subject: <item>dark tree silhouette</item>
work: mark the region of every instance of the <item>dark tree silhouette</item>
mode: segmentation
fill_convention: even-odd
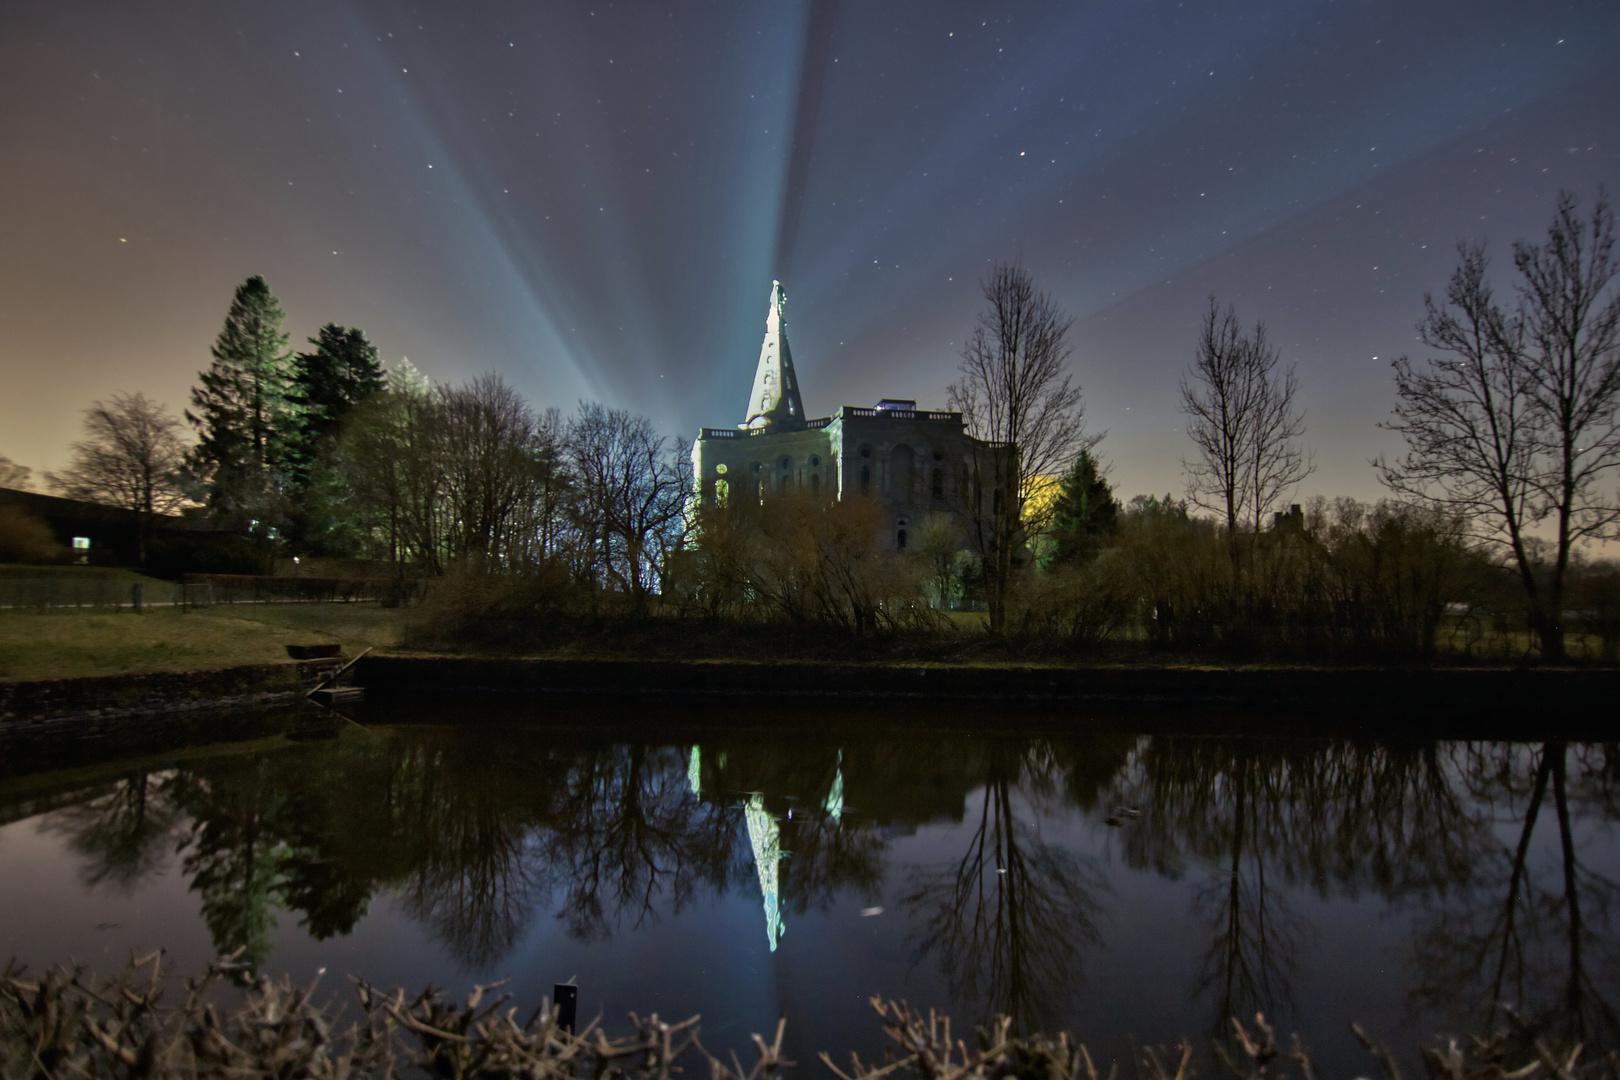
[[[1005,629],[1007,592],[1029,532],[1039,532],[1046,524],[1043,508],[1031,498],[1083,450],[1093,448],[1102,436],[1086,434],[1081,394],[1067,369],[1071,350],[1067,337],[1072,321],[1020,265],[996,264],[981,284],[986,304],[963,349],[958,380],[948,388],[950,406],[961,411],[967,431],[986,445],[964,462],[967,474],[957,486],[958,506],[968,524],[969,540],[980,561],[993,633]]]
[[[186,418],[199,430],[199,440],[188,458],[194,472],[207,480],[209,505],[233,526],[246,530],[252,520],[268,521],[279,483],[278,472],[284,465],[284,445],[294,413],[289,399],[291,354],[287,349],[288,335],[282,332],[283,311],[262,277],[252,276],[237,289],[222,330],[212,348],[213,364],[200,374]]]
[[[999,1013],[1011,1017],[1020,1031],[1050,1030],[1081,980],[1083,951],[1099,942],[1100,893],[1106,887],[1097,871],[1071,852],[1042,841],[1026,822],[1029,810],[1013,803],[1025,797],[1019,785],[1024,761],[1002,750],[991,751],[977,819],[962,858],[955,866],[914,871],[902,900],[918,924],[915,943],[918,958],[936,957],[953,995],[963,1008],[986,1019]]]
[[[1088,449],[1082,451],[1060,482],[1057,498],[1053,504],[1049,529],[1053,544],[1050,562],[1056,565],[1072,565],[1090,561],[1117,533],[1121,507],[1092,452]]]
[[[1267,339],[1264,324],[1257,322],[1252,335],[1244,333],[1230,304],[1223,312],[1212,294],[1202,325],[1194,363],[1180,383],[1181,411],[1188,417],[1187,430],[1198,456],[1182,463],[1187,475],[1189,498],[1199,507],[1219,514],[1225,522],[1234,577],[1240,566],[1240,530],[1245,524],[1254,535],[1262,529],[1265,515],[1287,491],[1308,476],[1314,467],[1297,444],[1304,433],[1304,415],[1297,402],[1298,384],[1293,366],[1278,371],[1279,352]]]
[[[1517,572],[1544,660],[1557,663],[1565,657],[1563,611],[1571,558],[1579,544],[1610,534],[1620,515],[1611,480],[1620,468],[1620,290],[1613,287],[1620,268],[1614,252],[1614,218],[1606,196],[1599,194],[1589,220],[1581,220],[1573,194],[1561,193],[1545,244],[1514,244],[1518,304],[1510,311],[1499,305],[1486,278],[1488,266],[1483,246],[1463,244],[1444,302],[1425,296],[1426,314],[1417,327],[1423,344],[1444,354],[1417,364],[1404,356],[1394,363],[1398,404],[1385,426],[1403,436],[1409,449],[1399,460],[1378,462],[1389,488],[1473,523],[1479,537],[1502,547]],[[1551,566],[1543,566],[1533,538],[1542,527],[1551,533]]]

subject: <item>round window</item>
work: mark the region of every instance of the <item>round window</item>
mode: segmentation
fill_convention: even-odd
[[[720,475],[724,475],[727,471],[727,464],[721,463],[716,465],[715,472]]]

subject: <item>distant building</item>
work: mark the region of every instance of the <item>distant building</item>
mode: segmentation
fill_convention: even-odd
[[[219,529],[205,517],[188,515],[152,515],[147,518],[128,508],[0,487],[0,508],[27,514],[43,523],[74,563],[99,566],[140,566],[144,532],[147,567],[167,577],[193,571],[230,571],[256,568],[256,559],[243,540]]]
[[[882,399],[872,407],[842,406],[834,416],[807,419],[786,331],[785,290],[773,281],[764,339],[743,423],[733,428],[703,428],[693,447],[693,467],[697,498],[709,508],[742,498],[762,502],[775,492],[798,491],[835,500],[862,494],[879,500],[890,520],[890,540],[903,550],[923,517],[935,513],[957,513],[967,504],[968,460],[988,448],[966,433],[961,413],[918,410],[913,399]]]

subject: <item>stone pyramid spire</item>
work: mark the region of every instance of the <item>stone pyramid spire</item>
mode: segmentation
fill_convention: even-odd
[[[773,282],[766,324],[766,331],[743,427],[802,427],[804,423],[804,410],[785,330],[785,291],[778,280]]]

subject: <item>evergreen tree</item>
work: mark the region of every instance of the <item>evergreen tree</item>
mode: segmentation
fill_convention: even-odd
[[[361,330],[328,323],[309,341],[315,350],[299,354],[293,361],[291,401],[298,409],[294,430],[288,440],[286,457],[289,476],[294,488],[305,488],[323,444],[335,434],[345,415],[356,405],[386,386],[386,374],[378,359],[378,351]]]
[[[278,495],[287,434],[295,413],[289,397],[291,356],[287,349],[288,335],[282,332],[283,312],[261,276],[252,276],[237,289],[222,330],[211,350],[213,364],[200,374],[186,418],[199,430],[199,440],[189,459],[196,474],[208,477],[208,502],[216,512],[239,526],[270,520]]]
[[[1083,450],[1061,482],[1059,494],[1054,503],[1051,530],[1054,542],[1050,562],[1059,565],[1085,562],[1096,556],[1108,538],[1117,533],[1120,506],[1109,483],[1099,470],[1097,462],[1089,450]]]

